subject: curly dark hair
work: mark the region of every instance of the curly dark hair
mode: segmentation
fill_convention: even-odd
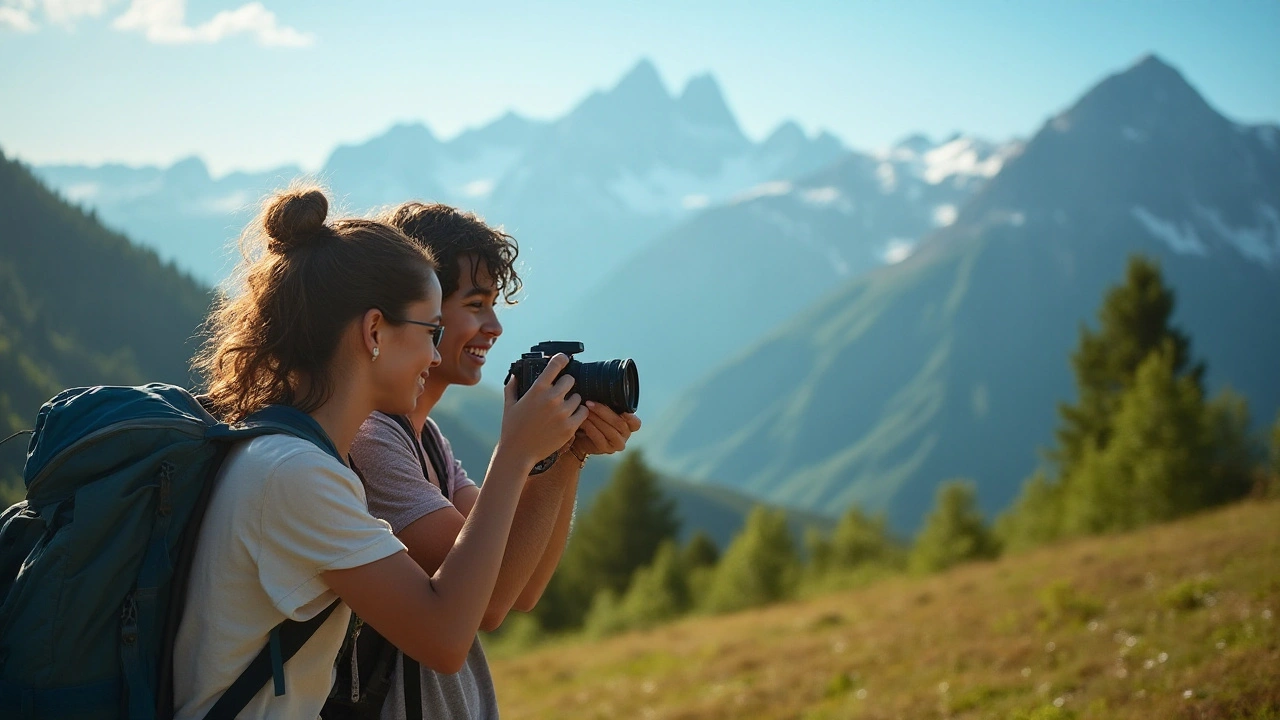
[[[310,413],[331,397],[335,380],[332,365],[342,333],[348,324],[371,308],[380,308],[391,317],[401,316],[406,305],[422,300],[435,264],[429,250],[388,224],[364,219],[343,219],[326,222],[329,201],[319,187],[301,186],[267,197],[262,213],[241,236],[242,261],[227,291],[221,293],[206,323],[207,340],[192,364],[205,378],[210,408],[224,420],[236,421],[269,404],[287,404]]]
[[[487,269],[504,301],[511,306],[518,302],[515,297],[523,285],[514,266],[519,255],[516,239],[499,228],[490,227],[478,215],[441,203],[426,203],[410,201],[386,212],[377,219],[397,228],[429,250],[437,261],[437,274],[446,299],[459,289],[460,257],[474,254],[478,260],[473,267],[473,283],[481,267]]]

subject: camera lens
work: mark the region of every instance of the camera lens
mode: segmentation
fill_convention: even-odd
[[[635,412],[638,406],[639,392],[638,370],[632,359],[612,360],[584,363],[573,360],[565,371],[575,378],[575,390],[585,399],[605,404],[617,412]]]

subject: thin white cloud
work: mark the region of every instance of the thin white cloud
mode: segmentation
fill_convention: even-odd
[[[40,26],[35,19],[35,11],[39,8],[44,20],[70,28],[80,17],[97,17],[102,15],[110,5],[119,0],[39,0],[0,0],[0,27],[25,32],[35,32]]]
[[[34,0],[1,0],[0,5],[0,29],[4,29],[27,33],[33,32],[38,28],[31,16],[31,12],[34,7]]]
[[[102,15],[106,9],[115,0],[44,0],[41,4],[46,18],[53,23],[64,25],[68,25],[80,17],[97,17]]]
[[[279,24],[275,15],[258,2],[251,2],[233,10],[221,11],[207,22],[197,26],[186,25],[184,0],[132,0],[130,7],[111,24],[117,30],[142,32],[149,41],[160,44],[215,43],[235,35],[251,35],[260,45],[282,47],[304,47],[313,44],[315,36]]]

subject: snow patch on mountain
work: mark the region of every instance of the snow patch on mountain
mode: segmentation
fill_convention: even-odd
[[[882,192],[887,195],[892,193],[896,190],[898,183],[897,171],[894,164],[887,162],[881,162],[876,169],[876,175]]]
[[[743,192],[734,195],[731,199],[731,204],[741,204],[761,197],[784,196],[792,192],[792,183],[784,181],[770,181],[755,186]]]
[[[1194,255],[1207,255],[1207,248],[1199,237],[1194,227],[1185,221],[1180,224],[1160,218],[1141,206],[1135,206],[1131,208],[1131,215],[1140,222],[1146,230],[1159,240],[1165,243],[1176,253]]]
[[[451,196],[471,199],[486,198],[491,194],[496,184],[495,178],[500,178],[513,168],[523,155],[523,151],[518,148],[491,146],[467,156],[446,155],[441,158],[434,172],[435,179]]]
[[[803,190],[801,194],[802,199],[809,205],[824,206],[830,205],[838,201],[841,197],[841,193],[838,188],[831,186],[825,186]]]
[[[1122,135],[1131,142],[1140,143],[1147,141],[1147,135],[1144,131],[1128,126],[1122,127]]]
[[[915,249],[916,244],[914,240],[903,238],[892,238],[885,246],[880,255],[882,261],[887,264],[895,264],[901,262],[909,257]]]
[[[200,202],[200,210],[210,215],[230,215],[248,209],[258,201],[257,195],[246,190],[238,190],[223,195],[211,197]]]
[[[751,156],[744,155],[724,160],[715,175],[700,175],[693,172],[664,165],[653,167],[641,175],[629,170],[623,170],[608,187],[611,194],[631,211],[647,215],[678,215],[687,210],[703,208],[715,203],[726,201],[737,203],[763,196],[784,195],[792,191],[792,186],[789,182],[773,179],[774,171],[773,163],[763,163]]]
[[[76,183],[62,188],[61,193],[67,201],[74,203],[88,202],[97,198],[101,190],[101,184],[93,182],[84,182],[82,183]]]
[[[1205,221],[1214,232],[1248,259],[1267,265],[1280,261],[1280,215],[1275,208],[1267,204],[1259,205],[1258,212],[1260,217],[1258,227],[1231,228],[1222,218],[1221,213],[1216,209],[1195,204],[1194,209],[1197,216]]]
[[[995,175],[1002,168],[1006,158],[1005,152],[995,150],[988,144],[973,138],[961,137],[931,150],[924,155],[924,179],[931,184],[937,184],[955,175],[989,178]]]

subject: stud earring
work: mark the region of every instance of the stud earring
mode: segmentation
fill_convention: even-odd
[[[372,361],[376,361],[378,358],[380,353],[380,349],[375,346],[372,351]]]

